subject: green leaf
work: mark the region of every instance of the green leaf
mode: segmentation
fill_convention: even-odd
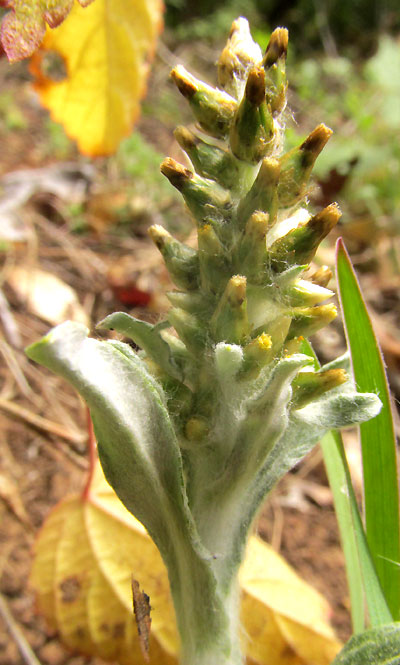
[[[400,665],[400,623],[397,622],[384,625],[379,628],[374,628],[352,637],[334,660],[332,665]]]
[[[377,340],[354,272],[343,243],[339,240],[337,251],[337,274],[340,300],[343,312],[347,340],[351,355],[355,382],[358,390],[373,392],[379,395],[383,405],[381,413],[373,420],[363,423],[360,428],[363,466],[365,519],[367,539],[382,588],[393,617],[397,619],[400,615],[400,553],[399,498],[395,439],[388,386],[382,358]]]
[[[178,379],[182,379],[182,372],[176,364],[171,356],[171,350],[168,344],[161,335],[159,327],[137,319],[124,312],[117,312],[108,316],[95,327],[101,329],[114,330],[123,334],[134,342],[147,353],[147,355],[160,365],[168,374]]]
[[[353,632],[358,633],[365,629],[365,611],[363,578],[357,544],[357,536],[353,516],[358,508],[355,499],[341,434],[332,430],[324,436],[320,443],[323,454],[325,466],[330,486],[333,493],[335,512],[339,527],[342,546],[346,564],[346,572],[350,595],[350,603]]]
[[[179,447],[163,399],[161,388],[149,374],[144,363],[134,354],[128,345],[112,342],[102,342],[87,337],[88,331],[83,324],[67,322],[51,330],[47,336],[27,349],[28,356],[65,378],[78,390],[90,408],[98,442],[99,453],[107,479],[127,508],[143,523],[162,549],[168,546],[170,537],[168,530],[175,527],[171,523],[171,505],[178,512],[183,523],[187,521],[183,478]]]
[[[364,604],[364,589],[368,608],[370,620],[373,626],[379,626],[393,620],[381,587],[367,542],[352,483],[341,435],[337,432],[329,432],[321,442],[327,473],[334,497],[335,509],[337,515],[346,562],[346,569],[351,597],[351,607],[354,632],[361,632],[365,627]]]
[[[374,625],[379,625],[383,622],[390,622],[392,618],[380,585],[368,546],[354,491],[341,435],[338,431],[332,430],[321,439],[321,446],[330,486],[333,494],[334,502],[346,564],[346,571],[350,594],[353,629],[356,633],[365,630],[365,594],[366,596],[370,617]],[[347,352],[345,355],[323,366],[323,370],[341,367],[349,371],[349,357]],[[320,369],[320,364],[309,342],[304,339],[301,350],[313,358],[315,370]]]
[[[106,478],[126,507],[143,523],[159,549],[169,570],[170,580],[181,631],[189,630],[184,624],[196,618],[196,631],[200,634],[221,632],[228,619],[220,598],[215,594],[216,582],[212,567],[212,558],[200,542],[193,519],[187,504],[180,451],[165,403],[162,388],[148,372],[146,366],[128,345],[118,342],[94,340],[87,337],[88,331],[83,324],[67,322],[50,331],[47,336],[26,350],[28,356],[64,378],[77,389],[89,406],[98,443],[99,456]],[[193,586],[201,590],[202,606],[191,610],[187,590]]]

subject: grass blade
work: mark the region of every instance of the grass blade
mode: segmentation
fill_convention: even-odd
[[[354,633],[360,633],[366,629],[365,598],[367,601],[371,624],[377,626],[392,621],[392,617],[381,588],[368,546],[352,483],[342,438],[340,432],[332,430],[326,434],[320,442],[329,483],[333,494],[334,503],[346,565],[346,573],[350,595],[352,624]],[[304,340],[300,351],[314,358],[315,370],[320,369],[320,364],[309,342]]]
[[[353,511],[350,504],[351,500],[350,496],[355,494],[349,491],[349,486],[351,482],[341,435],[335,431],[331,431],[324,436],[320,443],[323,454],[326,471],[333,496],[336,516],[338,523],[343,551],[345,559],[347,580],[349,589],[353,633],[361,632],[366,628],[363,576],[361,568],[356,534],[353,523],[354,507]]]
[[[362,632],[365,628],[364,603],[364,590],[367,603],[371,625],[375,627],[392,622],[392,616],[381,587],[367,542],[362,522],[354,492],[341,435],[336,431],[331,431],[321,440],[321,445],[328,477],[334,498],[335,511],[337,516],[346,563],[346,570],[350,594],[353,632]]]
[[[354,376],[357,387],[360,392],[374,392],[378,394],[383,404],[381,414],[360,426],[363,467],[365,523],[367,539],[374,563],[386,600],[394,619],[398,619],[400,615],[400,550],[399,501],[395,439],[388,386],[382,358],[367,310],[363,300],[359,285],[343,243],[339,239],[337,247],[337,274],[339,295],[342,309],[347,340],[351,354]]]

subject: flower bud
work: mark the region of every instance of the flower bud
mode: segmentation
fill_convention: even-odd
[[[293,318],[289,330],[287,338],[289,339],[300,336],[308,337],[327,325],[329,323],[337,317],[337,309],[335,305],[331,304],[316,306],[312,307],[296,308],[293,311]]]
[[[263,367],[270,362],[273,357],[272,346],[272,340],[269,334],[262,333],[245,346],[243,350],[244,354],[244,359],[240,373],[240,377],[246,380],[256,378]]]
[[[312,274],[309,278],[311,282],[322,287],[326,287],[331,279],[333,275],[331,270],[327,265],[323,265]]]
[[[269,226],[269,217],[268,213],[256,211],[250,217],[246,225],[244,233],[239,242],[237,253],[237,264],[241,272],[254,283],[261,283],[265,274],[265,267],[267,260],[266,236]]]
[[[203,312],[207,311],[209,304],[203,293],[196,292],[171,291],[166,294],[173,307],[181,308],[182,309],[189,313],[196,313],[203,314]]]
[[[239,275],[235,275],[229,281],[214,313],[210,323],[210,329],[214,339],[216,342],[223,341],[229,342],[234,344],[243,342],[249,333],[249,327],[247,315],[246,282],[246,277]]]
[[[277,184],[279,179],[280,167],[279,161],[272,158],[265,158],[262,162],[257,176],[250,190],[238,206],[237,219],[238,228],[243,228],[251,215],[256,211],[260,211],[268,213],[271,227],[274,224],[276,216],[278,203],[277,190]]]
[[[183,66],[179,65],[171,71],[171,77],[184,97],[188,100],[196,119],[199,123],[200,127],[206,132],[218,138],[223,138],[228,134],[231,121],[237,106],[236,100],[225,92],[212,87],[197,79],[185,70]]]
[[[273,31],[263,59],[263,65],[266,71],[267,81],[267,102],[274,117],[282,112],[286,105],[286,93],[287,89],[286,70],[286,59],[288,44],[288,31],[284,28],[278,28]]]
[[[274,145],[274,122],[265,100],[265,71],[260,65],[251,69],[249,73],[243,98],[235,114],[230,131],[230,144],[233,154],[239,159],[251,163],[257,164],[263,157],[272,152]]]
[[[237,99],[241,97],[249,69],[254,65],[259,64],[262,59],[262,53],[259,46],[253,40],[251,36],[248,23],[245,18],[241,17],[232,23],[230,32],[227,43],[221,54],[218,63],[218,79],[219,85],[231,95]]]
[[[207,342],[207,331],[198,317],[194,314],[190,314],[179,308],[173,307],[168,313],[168,319],[170,323],[175,329],[178,335],[189,351],[197,355],[199,352],[203,352]]]
[[[288,299],[288,304],[295,307],[300,306],[310,306],[318,304],[331,297],[335,294],[332,291],[307,280],[298,280],[295,284],[286,289],[285,294]]]
[[[294,205],[305,196],[307,186],[315,161],[331,136],[333,132],[323,124],[319,124],[302,144],[285,154],[281,159],[281,173],[278,188],[279,205],[283,207],[290,207]]]
[[[318,372],[304,371],[299,372],[292,385],[293,389],[293,395],[292,400],[294,408],[301,408],[310,402],[316,399],[328,391],[346,382],[349,377],[344,369],[331,369],[329,370],[323,370]]]
[[[182,373],[186,376],[187,372],[186,370],[190,365],[190,355],[183,341],[179,339],[176,335],[164,329],[161,333],[162,337],[168,345],[170,357],[172,362],[181,369]]]
[[[213,179],[221,185],[226,188],[236,189],[239,185],[243,169],[242,165],[235,158],[231,153],[217,146],[209,144],[198,137],[185,127],[180,126],[175,130],[174,135],[180,146],[186,153],[190,159],[197,173],[202,176]]]
[[[337,223],[341,215],[340,211],[337,204],[331,204],[313,217],[309,219],[304,223],[293,229],[284,236],[276,240],[269,249],[271,265],[276,271],[282,271],[290,265],[299,264],[308,264],[314,256],[320,243]]]
[[[230,271],[230,265],[224,249],[218,237],[213,228],[209,223],[198,227],[198,249],[201,284],[205,290],[214,293],[218,293],[221,288],[221,284],[224,284],[229,279]]]
[[[204,418],[198,417],[192,417],[186,422],[185,429],[185,435],[189,441],[200,441],[206,437],[209,431],[209,426]]]
[[[198,222],[205,221],[210,217],[221,220],[229,211],[232,205],[231,198],[228,191],[213,181],[204,178],[193,173],[171,158],[166,158],[161,165],[161,171],[182,194],[188,207]]]
[[[279,27],[272,32],[263,60],[263,64],[266,69],[268,69],[274,65],[276,65],[279,60],[286,59],[288,44],[288,29]]]
[[[155,244],[163,256],[165,264],[172,279],[178,287],[190,290],[197,288],[199,281],[199,267],[198,252],[192,248],[180,242],[174,238],[161,225],[153,225],[149,230],[149,234]]]

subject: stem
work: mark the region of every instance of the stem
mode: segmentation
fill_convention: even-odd
[[[89,464],[89,468],[86,483],[84,489],[82,493],[82,497],[85,501],[89,498],[93,476],[96,462],[97,458],[96,447],[96,442],[93,425],[89,409],[90,408],[86,407],[86,419],[88,434],[88,442]]]
[[[181,650],[180,665],[242,665],[243,661],[239,641],[238,632],[239,595],[237,591],[237,581],[235,580],[228,594],[222,595],[217,587],[210,593],[200,584],[196,584],[192,574],[189,579],[189,587],[171,585],[175,607],[178,627],[181,638]]]

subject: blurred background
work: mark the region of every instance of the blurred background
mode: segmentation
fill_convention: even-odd
[[[395,401],[400,397],[400,9],[397,0],[196,0],[167,0],[164,30],[160,36],[138,124],[112,157],[92,159],[80,155],[75,144],[39,104],[26,61],[10,66],[4,56],[0,60],[0,425],[3,435],[0,445],[0,589],[15,619],[44,665],[81,665],[90,661],[75,655],[72,659],[35,614],[27,586],[34,535],[51,507],[68,492],[81,488],[87,466],[85,412],[77,397],[60,380],[29,364],[22,349],[48,331],[50,326],[72,317],[91,327],[108,313],[121,309],[155,322],[167,307],[164,293],[170,285],[157,253],[147,238],[147,227],[158,222],[183,239],[191,238],[192,225],[179,196],[159,173],[159,165],[166,154],[184,160],[171,134],[177,124],[191,123],[192,117],[168,77],[170,69],[179,62],[205,80],[215,84],[215,64],[233,20],[241,14],[250,21],[253,37],[265,49],[272,29],[280,25],[288,27],[290,37],[288,59],[289,96],[285,150],[296,146],[321,121],[331,127],[335,133],[315,165],[315,181],[309,197],[313,210],[337,200],[344,214],[338,227],[324,243],[316,261],[333,267],[335,238],[342,235],[358,273],[385,358]],[[318,449],[278,486],[262,515],[258,531],[295,566],[302,576],[324,593],[333,605],[333,621],[343,640],[350,634],[348,598],[331,497]],[[340,319],[313,340],[321,361],[329,360],[345,350]],[[0,665],[18,665],[25,662],[0,619]],[[347,436],[355,480],[358,466],[356,436],[352,431]],[[47,64],[54,77],[63,76],[62,63],[50,57]],[[35,271],[35,290],[29,289]]]

